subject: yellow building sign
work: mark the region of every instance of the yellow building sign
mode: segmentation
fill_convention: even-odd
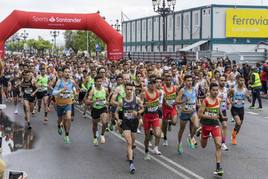
[[[264,10],[236,9],[229,9],[227,10],[226,11],[226,37],[236,37],[247,38],[251,37],[260,38],[268,38],[268,10]]]

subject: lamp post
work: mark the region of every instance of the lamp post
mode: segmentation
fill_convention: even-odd
[[[25,42],[28,37],[29,35],[28,31],[27,33],[25,29],[21,34],[21,36],[24,40]]]
[[[24,30],[23,33],[22,32],[20,36],[23,38],[24,42],[23,40],[23,53],[25,57],[26,55],[25,50],[27,47],[25,45],[26,39],[27,39],[29,35],[30,34],[25,31],[27,30]]]
[[[116,23],[111,25],[111,26],[117,30],[119,33],[120,29],[120,26],[119,21],[120,20],[116,19]]]
[[[167,51],[166,42],[166,27],[167,17],[168,15],[173,13],[175,9],[176,1],[177,0],[152,0],[153,8],[154,12],[156,12],[161,15],[161,16],[163,19],[163,50],[164,52]]]
[[[53,50],[53,56],[56,49],[56,39],[59,35],[60,32],[55,30],[54,31],[50,31],[50,35],[54,38],[53,43],[54,41]]]

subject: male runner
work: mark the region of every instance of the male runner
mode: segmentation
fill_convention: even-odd
[[[121,124],[124,134],[125,139],[127,143],[127,153],[128,159],[130,163],[129,168],[130,173],[134,174],[136,169],[135,168],[133,161],[134,157],[133,156],[134,143],[135,143],[137,129],[138,127],[139,121],[138,117],[143,111],[141,100],[133,94],[133,84],[129,83],[125,84],[126,95],[123,99],[119,104],[116,110],[115,115],[115,116],[118,121],[120,120],[119,115],[119,111],[122,107],[123,115],[122,122]]]
[[[47,69],[43,68],[41,70],[41,75],[36,78],[36,85],[38,89],[36,95],[38,102],[38,112],[40,112],[41,107],[41,103],[43,100],[44,108],[44,121],[43,119],[44,124],[47,124],[48,120],[48,116],[47,118],[48,112],[48,90],[49,78],[46,74],[46,70]]]
[[[146,160],[150,160],[149,151],[148,146],[149,148],[150,132],[150,128],[153,128],[155,139],[155,146],[153,152],[157,155],[161,155],[161,153],[158,149],[159,143],[160,143],[161,133],[161,123],[159,118],[160,98],[160,93],[155,87],[156,82],[155,78],[151,76],[148,80],[148,86],[146,90],[145,90],[143,94],[144,104],[144,108],[143,123],[145,135],[144,146],[145,144],[145,155],[144,159]]]
[[[175,85],[172,85],[172,76],[167,74],[166,73],[165,80],[165,84],[163,87],[163,94],[164,92],[163,99],[163,108],[162,106],[163,114],[162,129],[164,136],[164,141],[163,145],[166,146],[168,145],[167,136],[167,128],[170,120],[174,126],[175,125],[177,121],[177,112],[176,103],[177,93],[177,89]]]
[[[191,75],[185,75],[184,79],[185,85],[185,87],[180,90],[178,94],[178,99],[177,104],[181,104],[182,106],[180,117],[180,128],[178,134],[178,146],[177,151],[179,154],[183,154],[182,138],[186,125],[188,121],[191,121],[193,126],[191,128],[190,135],[191,136],[187,138],[188,145],[190,149],[195,149],[195,145],[193,144],[192,139],[198,126],[198,117],[196,112],[196,108],[197,98],[196,91],[193,87],[193,79]]]
[[[95,85],[89,93],[88,99],[85,103],[92,106],[91,114],[93,121],[92,129],[93,133],[93,143],[96,147],[98,144],[97,133],[96,133],[98,130],[98,122],[100,121],[102,124],[102,129],[100,137],[100,143],[103,144],[105,143],[105,139],[104,134],[107,126],[108,120],[108,112],[107,108],[108,102],[107,104],[108,98],[108,89],[103,87],[102,85],[103,81],[103,77],[99,75],[98,75],[94,78],[95,84]]]
[[[64,143],[66,144],[70,144],[71,142],[69,136],[70,129],[71,125],[71,121],[72,117],[71,118],[73,99],[75,93],[76,93],[75,89],[75,85],[73,81],[70,78],[70,69],[66,67],[64,68],[63,69],[63,73],[62,78],[58,79],[57,83],[53,90],[53,93],[52,93],[55,97],[57,113],[58,117],[58,132],[61,136],[63,132],[62,127],[62,123],[64,128],[65,133],[64,138]]]
[[[214,83],[211,83],[209,88],[210,92],[209,96],[205,98],[198,112],[199,118],[200,118],[200,122],[202,125],[202,133],[200,141],[202,148],[204,148],[207,146],[207,142],[209,137],[209,134],[211,134],[214,140],[214,142],[216,150],[215,157],[216,155],[216,170],[214,171],[214,175],[223,176],[224,172],[220,164],[222,159],[221,148],[222,137],[221,132],[220,123],[219,121],[220,117],[223,117],[221,113],[220,107],[221,103],[220,99],[218,97],[217,98],[219,89],[218,84]]]
[[[234,88],[230,90],[229,95],[232,106],[231,109],[231,113],[233,117],[235,120],[235,126],[232,132],[232,144],[234,145],[238,144],[237,143],[236,137],[240,130],[242,124],[244,120],[244,109],[245,99],[247,96],[248,101],[251,102],[250,95],[248,91],[245,86],[245,79],[241,76],[239,75],[237,78],[237,84]]]

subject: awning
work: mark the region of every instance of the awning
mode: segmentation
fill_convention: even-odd
[[[199,41],[193,44],[179,50],[180,51],[189,51],[194,48],[199,46],[208,42],[208,40],[203,40]]]

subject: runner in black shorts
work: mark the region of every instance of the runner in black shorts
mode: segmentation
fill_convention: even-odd
[[[108,98],[108,89],[102,87],[102,77],[100,76],[96,76],[94,80],[95,81],[95,85],[89,93],[88,99],[85,104],[92,105],[92,109],[91,114],[93,121],[92,129],[93,133],[93,143],[96,147],[98,144],[97,134],[98,128],[98,122],[100,121],[102,124],[102,129],[100,137],[100,143],[103,144],[105,143],[105,139],[104,134],[107,126],[108,118],[108,113],[107,108],[108,102],[107,104]]]
[[[24,102],[23,103],[24,110],[25,120],[26,121],[28,125],[28,129],[31,129],[30,120],[30,115],[33,111],[35,99],[36,88],[33,83],[33,79],[31,77],[31,73],[30,71],[26,71],[23,73],[22,80],[18,85],[20,85],[21,88],[23,93],[23,98]]]
[[[138,126],[139,122],[138,116],[143,112],[141,101],[139,98],[133,95],[133,86],[131,83],[127,83],[125,86],[126,98],[125,96],[121,102],[119,102],[119,103],[115,113],[115,116],[118,121],[120,120],[119,113],[120,109],[122,109],[122,120],[121,124],[124,134],[125,139],[127,143],[127,153],[128,159],[130,163],[129,165],[129,169],[130,173],[134,174],[135,172],[135,167],[133,161],[133,151],[135,140],[135,134],[137,131]]]

